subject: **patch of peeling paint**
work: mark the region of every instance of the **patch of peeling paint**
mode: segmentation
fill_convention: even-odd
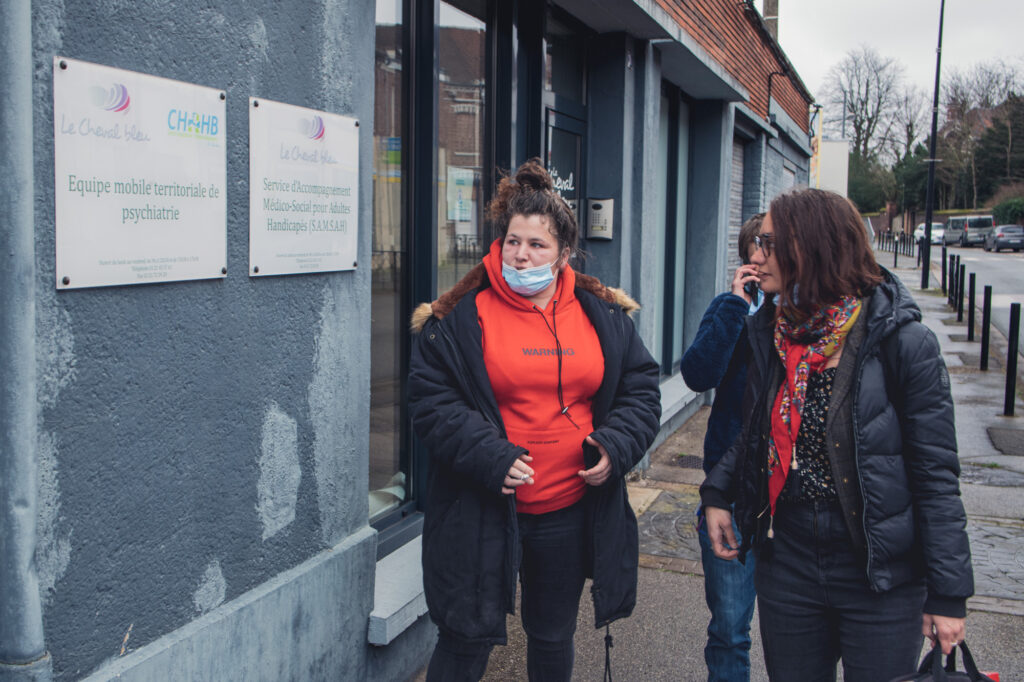
[[[76,360],[74,352],[74,340],[70,315],[59,303],[52,291],[41,296],[36,308],[36,316],[37,394],[40,407],[54,407],[61,391],[74,380],[76,372]]]
[[[260,476],[258,483],[258,501],[256,507],[263,524],[262,537],[264,541],[276,534],[294,521],[297,498],[301,475],[301,469],[298,458],[297,437],[297,422],[281,410],[277,403],[272,403],[265,414],[261,432],[261,454],[259,462]]]
[[[365,523],[367,504],[368,470],[356,464],[366,461],[369,391],[368,382],[362,382],[355,369],[361,366],[357,359],[368,354],[356,325],[351,324],[337,300],[353,300],[338,295],[329,283],[325,285],[315,346],[313,378],[308,390],[308,401],[314,436],[314,475],[316,480],[322,539],[326,546],[337,544],[359,523]],[[357,445],[362,445],[361,452],[357,452]]]
[[[37,452],[37,472],[38,482],[35,562],[39,583],[40,596],[44,604],[48,604],[54,595],[56,582],[64,575],[70,562],[71,554],[71,530],[62,527],[60,512],[60,501],[57,471],[57,449],[54,435],[45,432],[38,435]]]
[[[196,612],[207,613],[223,603],[226,595],[226,582],[219,561],[215,559],[206,568],[200,584],[193,597]]]
[[[45,409],[54,407],[62,390],[75,381],[76,365],[71,316],[61,305],[52,289],[40,289],[36,310],[36,373],[37,401],[40,412],[37,434],[37,499],[35,563],[39,581],[40,596],[44,604],[50,604],[58,582],[66,572],[70,563],[72,530],[61,515],[60,486],[58,471],[59,442],[56,435],[45,428]]]

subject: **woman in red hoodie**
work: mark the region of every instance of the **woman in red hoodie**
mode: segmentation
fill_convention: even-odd
[[[428,670],[427,680],[477,680],[483,675],[492,645],[505,643],[505,613],[514,611],[517,572],[522,586],[522,618],[528,640],[527,669],[530,680],[570,680],[573,663],[573,638],[584,580],[592,575],[597,628],[630,614],[636,598],[637,524],[627,501],[623,476],[639,461],[657,433],[660,414],[659,369],[642,344],[627,314],[638,307],[628,296],[572,269],[568,262],[577,249],[578,229],[574,213],[554,189],[552,179],[536,159],[502,181],[488,210],[498,236],[481,263],[438,301],[420,306],[412,325],[418,333],[411,364],[410,399],[415,430],[431,454],[423,539],[424,584],[430,615],[439,628],[439,639]]]

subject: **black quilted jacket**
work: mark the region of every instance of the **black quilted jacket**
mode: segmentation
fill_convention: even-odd
[[[853,362],[845,433],[834,439],[833,468],[847,466],[857,475],[852,495],[839,495],[845,518],[856,520],[850,532],[864,559],[867,579],[872,589],[881,592],[924,576],[928,592],[925,613],[964,617],[966,599],[973,594],[973,578],[965,513],[959,494],[959,464],[949,377],[933,333],[920,322],[921,312],[902,283],[886,271],[884,282],[865,299],[863,336]],[[753,352],[744,402],[745,430],[700,487],[704,505],[726,508],[735,501],[735,515],[744,539],[741,554],[765,541],[770,513],[759,514],[767,505],[766,459],[770,409],[784,373],[772,340],[774,306],[767,305],[747,322]]]
[[[424,303],[413,318],[413,330],[417,332],[411,362],[409,395],[414,431],[430,452],[422,552],[424,587],[429,613],[439,628],[467,641],[505,644],[506,612],[513,613],[520,548],[514,496],[501,494],[501,484],[510,465],[524,450],[505,439],[504,427],[485,369],[475,299],[479,288],[489,285],[480,267],[431,307]],[[624,476],[642,457],[658,432],[660,415],[659,367],[645,348],[626,312],[637,305],[623,293],[604,287],[596,279],[577,273],[576,296],[597,331],[605,361],[605,376],[592,402],[594,438],[611,454],[612,473],[605,485],[587,488],[585,495],[589,562],[596,627],[630,615],[635,604],[638,560],[638,533],[636,519],[628,503]],[[597,449],[584,445],[586,466],[598,463]]]

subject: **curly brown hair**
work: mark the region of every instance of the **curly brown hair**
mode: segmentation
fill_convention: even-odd
[[[579,229],[575,213],[555,190],[553,180],[538,157],[525,162],[510,176],[505,176],[499,183],[494,196],[488,206],[488,214],[495,232],[503,242],[511,219],[518,215],[526,217],[536,215],[549,218],[551,234],[557,239],[560,253],[569,248],[570,256],[578,254]]]
[[[809,188],[781,194],[772,200],[768,213],[774,235],[774,248],[782,279],[780,311],[791,320],[804,320],[823,306],[833,304],[846,295],[863,297],[882,281],[882,274],[867,240],[867,233],[859,212],[848,199],[830,191]]]

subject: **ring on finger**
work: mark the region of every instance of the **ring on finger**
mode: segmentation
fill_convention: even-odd
[[[522,481],[526,481],[529,477],[529,475],[525,473],[523,473],[517,478]]]

